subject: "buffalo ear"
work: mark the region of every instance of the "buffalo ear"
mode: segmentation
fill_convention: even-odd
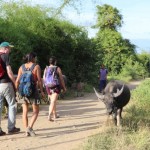
[[[100,95],[94,87],[93,88],[94,90],[96,95],[98,98],[100,100],[104,102],[104,95]]]
[[[124,89],[124,83],[122,87],[120,90],[118,88],[116,93],[113,93],[113,97],[117,97],[120,96]]]

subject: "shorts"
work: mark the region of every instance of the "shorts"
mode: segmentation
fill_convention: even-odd
[[[51,88],[46,86],[46,90],[48,95],[50,95],[54,93],[60,94],[61,90],[60,86],[54,87],[56,88]]]
[[[39,92],[36,88],[34,92],[30,97],[23,97],[19,95],[17,96],[19,96],[18,99],[20,99],[16,101],[18,101],[18,103],[24,104],[28,103],[29,104],[33,104],[37,105],[41,104],[41,100],[40,97]]]

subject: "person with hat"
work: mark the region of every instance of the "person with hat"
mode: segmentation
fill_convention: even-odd
[[[10,51],[11,53],[11,48],[15,46],[12,45],[8,42],[2,42],[0,45],[0,59],[1,67],[2,67],[4,71],[3,75],[0,76],[0,136],[2,136],[6,134],[7,133],[3,131],[1,127],[1,122],[2,110],[3,106],[2,106],[4,98],[5,98],[8,104],[8,110],[9,108],[8,117],[8,134],[18,133],[20,130],[20,128],[16,128],[15,126],[16,122],[16,108],[15,95],[15,91],[14,87],[15,83],[15,78],[11,68],[9,56]]]

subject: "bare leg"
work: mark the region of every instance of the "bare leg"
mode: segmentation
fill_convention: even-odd
[[[26,104],[22,104],[23,112],[22,116],[23,122],[24,127],[27,128],[28,126],[28,110],[29,106],[26,102]]]
[[[33,110],[33,114],[30,122],[29,127],[32,128],[34,124],[37,119],[39,112],[39,105],[37,105],[33,104],[32,106]]]
[[[51,102],[49,108],[49,120],[52,121],[53,121],[51,118],[52,114],[53,115],[55,119],[56,117],[56,102],[58,98],[58,94],[56,93],[51,94],[53,95],[49,95],[49,96],[51,100]]]

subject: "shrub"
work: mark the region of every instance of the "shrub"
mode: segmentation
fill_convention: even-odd
[[[148,77],[147,72],[144,66],[142,66],[144,65],[136,61],[134,63],[132,60],[128,60],[127,62],[123,67],[119,76],[125,77],[129,77],[133,79],[145,78],[147,75]]]
[[[150,107],[150,79],[147,79],[143,81],[140,85],[141,86],[139,86],[134,90],[132,92],[132,98],[133,98],[135,102],[140,104],[140,106],[150,108],[149,105]]]

